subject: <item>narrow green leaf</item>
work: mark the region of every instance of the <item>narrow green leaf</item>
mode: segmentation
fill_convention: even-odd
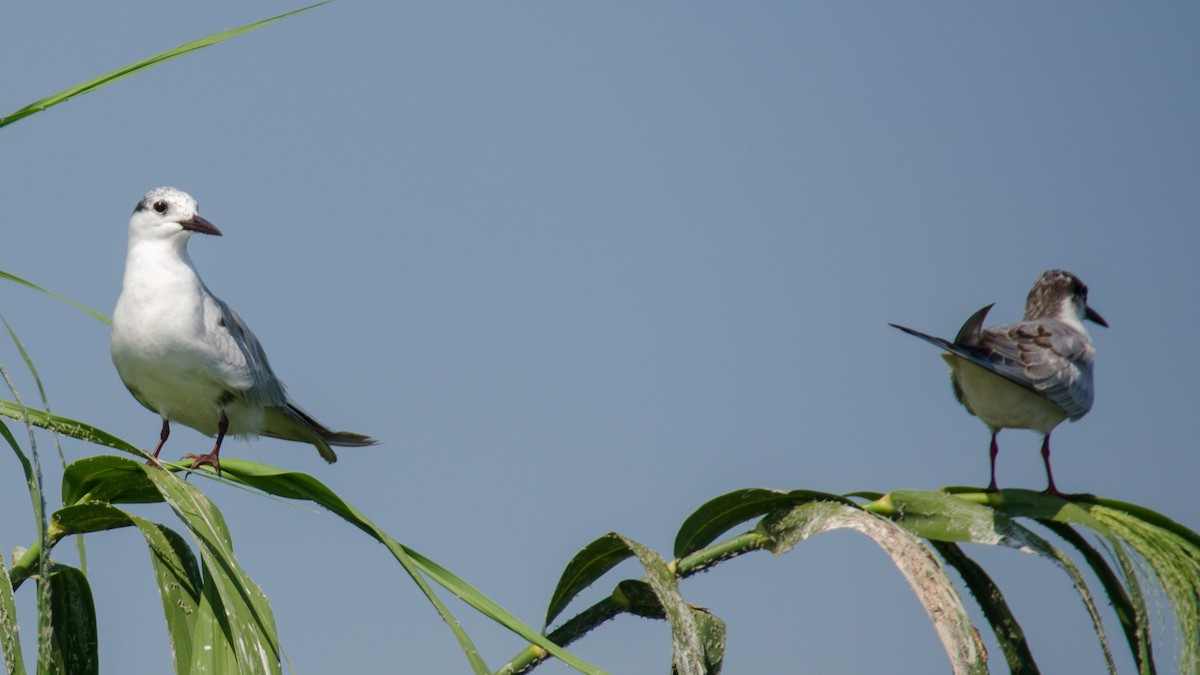
[[[54,563],[50,579],[50,586],[52,629],[51,640],[53,665],[48,670],[73,675],[99,675],[98,640],[94,603],[86,576],[79,569]]]
[[[691,610],[700,634],[704,651],[705,671],[708,675],[719,675],[723,667],[727,631],[725,622],[705,608],[692,606]]]
[[[732,491],[706,502],[686,519],[678,531],[674,547],[675,558],[683,558],[708,545],[730,529],[752,519],[760,517],[775,510],[801,504],[815,500],[849,502],[841,496],[806,490],[781,491],[758,488],[748,488]]]
[[[1040,672],[1030,651],[1022,629],[1012,613],[999,589],[987,573],[955,544],[942,541],[930,541],[933,546],[951,566],[958,571],[966,586],[978,603],[991,626],[1007,662],[1012,675],[1036,675]]]
[[[153,503],[162,501],[162,496],[138,463],[123,457],[108,455],[99,455],[81,459],[69,464],[63,474],[62,497],[64,504],[71,505],[86,500],[90,500],[114,503]]]
[[[1196,545],[1196,533],[1181,533],[1177,527],[1166,526],[1160,521],[1143,519],[1142,514],[1097,504],[1091,507],[1091,514],[1101,521],[1148,565],[1174,612],[1175,624],[1179,627],[1180,663],[1181,672],[1200,673],[1200,606],[1200,546]],[[1113,551],[1117,555],[1132,594],[1136,589],[1129,580],[1136,579],[1136,570],[1128,559],[1120,557],[1121,549],[1114,544]]]
[[[203,584],[202,573],[194,555],[181,535],[164,526],[134,517],[134,521],[145,536],[159,589],[169,636],[171,640],[175,672],[180,673],[187,672],[187,666],[193,662],[196,644],[213,644],[209,642],[195,643],[198,622],[209,619],[199,610]]]
[[[205,580],[204,594],[212,593],[214,611],[218,619],[226,622],[223,628],[236,656],[237,670],[216,672],[237,672],[249,675],[273,675],[281,672],[281,655],[273,615],[266,598],[237,562],[233,553],[231,539],[223,517],[203,492],[169,472],[143,465],[138,465],[158,488],[165,501],[183,521],[199,548],[203,566],[211,574]],[[218,644],[195,644],[193,658],[207,651],[219,650]]]
[[[1050,497],[1024,490],[1003,490],[997,493],[950,494],[937,492],[903,490],[890,493],[867,507],[888,512],[896,523],[919,536],[939,541],[976,543],[988,545],[1002,545],[1038,555],[1052,562],[1069,576],[1089,615],[1110,672],[1116,674],[1116,668],[1103,624],[1093,597],[1083,577],[1069,558],[1043,538],[1012,520],[1010,514],[1025,517],[1042,518],[1058,522],[1087,522],[1102,530],[1104,526],[1080,506],[1056,497]],[[994,508],[981,505],[977,500],[985,501]]]
[[[87,313],[106,324],[111,324],[111,320],[105,315],[89,308],[71,299],[25,280],[21,278],[6,272],[0,270],[0,279],[6,279],[40,292],[71,305]]]
[[[146,453],[129,443],[91,425],[53,413],[32,408],[25,408],[31,424],[51,431],[99,445],[127,452],[145,458]],[[23,421],[22,409],[19,403],[0,399],[0,416]]]
[[[1100,581],[1126,636],[1126,640],[1139,672],[1143,675],[1150,675],[1156,671],[1150,640],[1148,615],[1135,575],[1128,575],[1126,579],[1134,590],[1133,600],[1101,553],[1092,546],[1073,528],[1068,524],[1050,521],[1038,521],[1078,550]]]
[[[20,641],[19,631],[12,582],[9,576],[3,553],[0,553],[0,657],[5,668],[4,672],[10,675],[26,675]]]
[[[971,623],[953,582],[932,552],[913,535],[892,521],[843,503],[814,501],[797,506],[784,513],[775,512],[762,521],[761,527],[773,537],[772,551],[778,555],[788,551],[798,543],[812,536],[831,530],[846,528],[858,531],[870,537],[892,558],[893,562],[904,575],[925,608],[946,651],[954,673],[980,675],[987,672],[986,652],[979,635]]]
[[[683,599],[673,572],[658,554],[638,542],[620,535],[615,535],[627,549],[638,558],[646,572],[646,580],[664,610],[666,619],[671,626],[673,641],[673,665],[675,675],[705,675],[705,652],[700,633],[690,607]]]
[[[69,88],[29,104],[0,119],[0,128],[5,126],[78,95],[84,94],[158,64],[250,31],[282,19],[327,3],[322,2],[295,10],[270,18],[240,27],[219,32],[187,43],[107,73],[97,78]]]
[[[577,595],[618,564],[635,554],[624,542],[621,536],[613,531],[594,540],[577,553],[567,565],[551,597],[544,625],[549,626]]]
[[[243,460],[231,459],[222,461],[223,476],[277,496],[298,499],[306,499],[323,506],[384,544],[410,575],[454,632],[473,667],[488,671],[465,632],[429,587],[422,573],[489,618],[550,653],[575,669],[589,673],[599,673],[603,671],[578,658],[552,642],[466,582],[428,558],[390,537],[364,515],[310,475],[287,471]]]
[[[135,525],[146,539],[162,602],[169,636],[171,640],[175,671],[179,673],[189,672],[194,663],[194,642],[202,631],[196,627],[201,623],[210,628],[218,625],[217,618],[204,614],[215,610],[210,602],[201,607],[203,586],[202,573],[192,552],[181,535],[164,526],[130,514],[108,503],[89,502],[65,507],[52,515],[52,528],[58,536],[88,533]],[[212,646],[223,653],[233,654],[228,635],[200,635],[204,641],[199,644]],[[210,665],[229,665],[237,669],[236,656],[231,664],[210,659]],[[131,470],[142,473],[141,469],[135,466]],[[232,672],[227,669],[208,672]],[[129,460],[114,458],[129,464]]]

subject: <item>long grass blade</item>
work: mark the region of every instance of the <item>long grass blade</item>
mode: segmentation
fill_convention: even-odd
[[[22,406],[19,402],[0,400],[0,416],[28,422],[34,426],[91,443],[123,451],[141,457],[145,457],[149,455],[132,444],[89,424],[47,411]]]
[[[9,273],[0,270],[0,279],[6,279],[40,292],[73,306],[89,314],[95,318],[106,324],[111,324],[111,319],[105,315],[90,308],[78,302]]]
[[[90,92],[146,69],[186,54],[215,44],[324,4],[330,1],[321,2],[243,26],[218,32],[203,38],[185,43],[174,48],[120,68],[83,83],[58,92],[29,104],[0,119],[0,127],[6,126],[76,96]]]
[[[435,606],[444,618],[451,616],[426,584],[421,572],[477,610],[532,643],[546,650],[571,667],[585,673],[603,673],[601,669],[591,665],[556,645],[459,577],[412,549],[399,543],[380,529],[369,519],[318,480],[307,474],[287,471],[243,460],[231,459],[222,462],[223,474],[231,479],[281,497],[313,501],[341,517],[384,544],[410,575]],[[446,620],[466,650],[470,642],[465,633],[450,617]],[[472,663],[484,664],[472,646],[467,654]]]
[[[25,670],[20,640],[14,594],[12,584],[3,554],[0,554],[0,657],[3,661],[4,672],[13,675],[25,675]]]
[[[930,542],[948,564],[955,568],[963,579],[966,586],[978,603],[991,626],[1007,662],[1012,675],[1038,675],[1039,671],[1022,629],[1012,613],[999,589],[989,575],[956,544],[934,540]]]

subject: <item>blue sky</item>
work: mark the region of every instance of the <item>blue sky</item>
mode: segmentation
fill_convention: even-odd
[[[668,555],[677,527],[703,501],[742,486],[841,492],[987,483],[987,429],[955,403],[937,351],[886,326],[892,321],[950,338],[973,311],[993,301],[992,321],[1018,319],[1029,285],[1046,268],[1078,273],[1112,329],[1095,328],[1098,398],[1089,416],[1054,433],[1054,464],[1060,487],[1143,504],[1200,529],[1194,507],[1197,360],[1180,356],[1197,330],[1200,238],[1200,10],[1194,4],[732,3],[335,3],[141,74],[0,130],[0,213],[5,233],[0,268],[110,313],[120,287],[128,213],[148,188],[171,184],[191,192],[224,238],[193,238],[190,252],[210,288],[236,308],[257,333],[293,396],[324,423],[382,439],[326,467],[313,449],[271,440],[229,443],[224,453],[314,474],[396,537],[458,573],[535,626],[564,565],[588,541],[613,529]],[[230,522],[239,559],[273,602],[285,651],[299,672],[467,672],[452,635],[383,549],[331,516],[204,484]],[[836,532],[807,542],[783,558],[750,555],[683,583],[685,597],[729,622],[726,672],[945,672],[945,658],[925,615],[886,556],[860,535]],[[182,5],[24,4],[0,10],[3,111],[194,38],[298,7],[282,2]],[[0,289],[0,310],[29,347],[55,410],[149,447],[159,421],[127,395],[109,361],[107,327],[71,308],[10,284]],[[133,531],[90,537],[89,567],[98,601],[103,672],[164,673],[171,658],[143,541]],[[1097,672],[1104,666],[1084,609],[1063,573],[1028,555],[974,548],[1021,620],[1044,672]],[[621,617],[577,644],[574,651],[615,673],[667,673],[671,640],[665,624]],[[34,536],[15,458],[0,453],[0,549],[29,544]],[[1002,432],[998,477],[1002,487],[1044,487],[1036,434]],[[455,605],[488,662],[496,667],[521,648],[518,639]],[[181,427],[164,451],[168,457],[207,448],[208,440]],[[0,355],[28,398],[35,390],[11,344]],[[608,592],[619,573],[583,596],[588,603]],[[98,449],[66,440],[68,460]]]

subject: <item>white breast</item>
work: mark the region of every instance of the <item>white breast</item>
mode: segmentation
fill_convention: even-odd
[[[1048,399],[968,361],[950,354],[942,354],[950,369],[951,375],[960,391],[963,405],[992,429],[1010,428],[1033,429],[1045,435],[1067,418],[1067,413]]]

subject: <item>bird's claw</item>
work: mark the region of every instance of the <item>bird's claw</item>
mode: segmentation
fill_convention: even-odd
[[[188,471],[189,473],[195,470],[202,465],[210,465],[219,476],[221,472],[218,453],[207,453],[202,455],[188,454],[183,458],[194,460]]]

